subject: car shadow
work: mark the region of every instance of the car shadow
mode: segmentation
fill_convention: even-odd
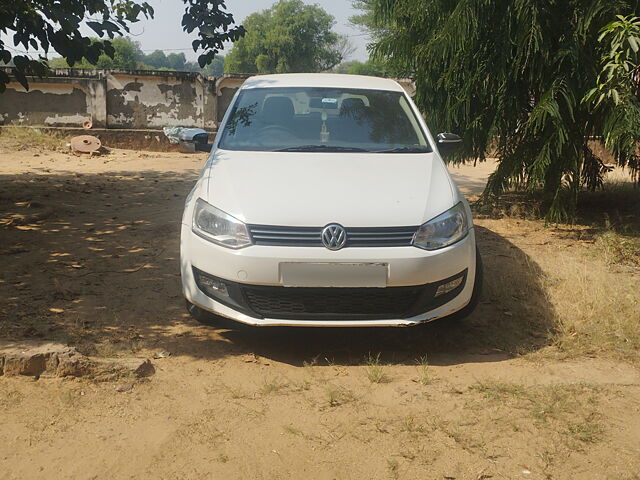
[[[292,365],[361,365],[367,356],[380,354],[382,362],[409,365],[426,356],[431,364],[453,364],[472,361],[499,361],[522,352],[539,349],[548,343],[555,330],[555,314],[545,294],[542,272],[535,262],[511,242],[485,227],[475,227],[485,266],[485,288],[478,309],[464,321],[454,322],[444,319],[416,327],[404,328],[264,328],[248,327],[221,319],[214,327],[200,325],[186,314],[180,286],[179,249],[180,220],[185,197],[195,181],[198,172],[123,171],[79,175],[75,173],[0,175],[0,299],[0,339],[56,341],[74,345],[84,354],[100,356],[132,356],[142,352],[166,350],[177,356],[214,360],[243,355],[255,355]]]
[[[478,244],[483,256],[485,280],[480,304],[470,316],[462,320],[441,319],[422,325],[411,327],[360,328],[266,328],[243,326],[222,318],[215,322],[221,336],[242,350],[277,361],[299,366],[304,364],[327,365],[356,365],[364,363],[368,357],[380,355],[381,362],[392,364],[415,364],[426,357],[431,365],[448,365],[467,362],[500,361],[521,353],[533,351],[547,345],[556,328],[555,313],[548,301],[543,286],[541,269],[524,252],[507,240],[487,228],[476,226]]]

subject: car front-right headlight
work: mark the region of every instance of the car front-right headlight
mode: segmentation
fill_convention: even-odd
[[[194,233],[212,242],[225,247],[234,249],[238,249],[246,247],[252,244],[246,225],[239,220],[199,198],[196,202],[193,215],[192,229]]]
[[[462,201],[450,209],[422,225],[418,230],[414,236],[413,245],[426,250],[437,250],[453,244],[465,238],[470,228],[470,222]]]

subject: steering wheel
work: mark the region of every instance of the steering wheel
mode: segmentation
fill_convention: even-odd
[[[257,133],[258,139],[262,142],[268,138],[265,137],[271,137],[277,135],[283,136],[289,139],[296,139],[299,137],[286,127],[278,125],[268,125],[261,128]]]

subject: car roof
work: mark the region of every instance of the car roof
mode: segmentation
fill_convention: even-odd
[[[402,87],[394,80],[378,77],[355,75],[323,73],[295,73],[289,74],[260,75],[249,77],[244,83],[241,89],[260,88],[291,87],[321,87],[362,89],[396,91],[404,91]]]

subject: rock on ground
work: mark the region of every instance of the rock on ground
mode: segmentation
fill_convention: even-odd
[[[83,376],[90,370],[91,363],[88,358],[79,353],[75,348],[60,344],[54,343],[26,342],[0,342],[0,375],[25,375],[38,377],[45,375],[62,377],[67,376]]]
[[[60,377],[89,375],[98,378],[114,378],[124,375],[131,375],[138,378],[149,377],[155,373],[155,368],[149,359],[141,358],[99,359],[91,359],[81,354],[73,347],[57,343],[32,341],[14,342],[0,341],[0,375],[12,376],[21,375],[39,377],[44,375]]]

